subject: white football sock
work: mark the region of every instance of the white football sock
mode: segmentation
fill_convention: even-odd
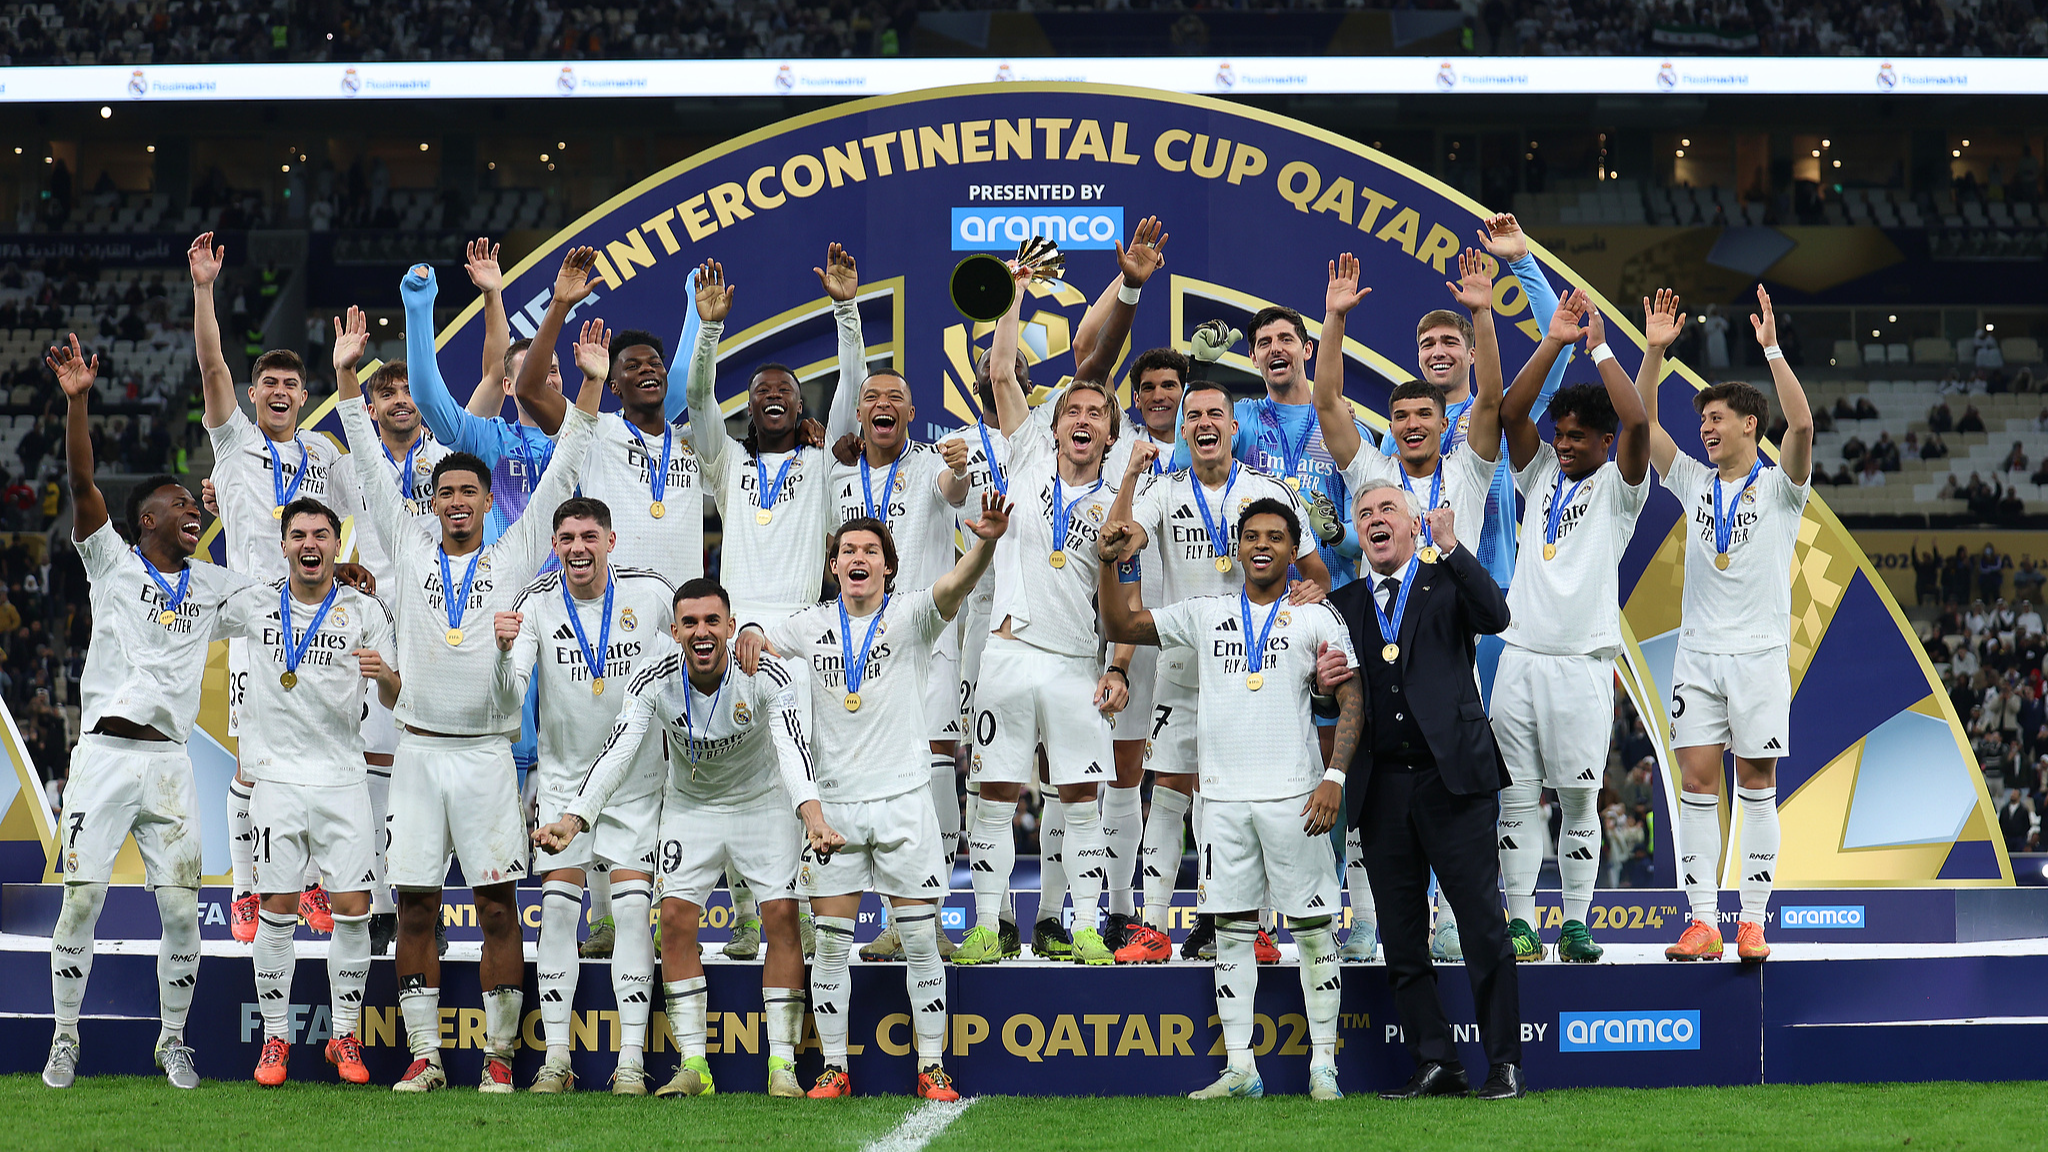
[[[1066,837],[1062,857],[1072,863],[1068,870],[1068,880],[1073,897],[1074,918],[1071,930],[1095,930],[1099,927],[1100,895],[1107,877],[1106,856],[1100,812],[1095,800],[1059,804],[1065,811]]]
[[[353,1034],[358,1028],[370,963],[369,914],[349,916],[336,913],[334,917],[335,927],[329,947],[327,965],[331,993],[332,1035],[337,1038]]]
[[[1563,919],[1585,923],[1599,872],[1602,830],[1598,807],[1598,789],[1575,787],[1557,790],[1563,817],[1559,851]]]
[[[707,979],[701,976],[683,980],[666,982],[663,986],[670,1026],[679,1051],[684,1059],[705,1056],[707,1040]]]
[[[946,974],[938,952],[935,906],[891,909],[906,961],[906,987],[910,999],[918,1068],[922,1070],[940,1062],[943,1058],[947,1025]]]
[[[1206,839],[1203,826],[1205,811],[1205,802],[1200,791],[1195,791],[1191,797],[1191,814],[1190,833],[1199,861]]]
[[[1743,861],[1739,885],[1740,905],[1739,919],[1744,922],[1763,923],[1773,884],[1781,840],[1780,821],[1776,803],[1776,788],[1759,789],[1737,788],[1737,796],[1741,811]]]
[[[650,929],[652,881],[635,879],[618,881],[612,885],[612,900],[617,920],[617,936],[611,963],[611,980],[620,1023],[620,1065],[641,1066],[643,1059],[655,977],[655,948]]]
[[[593,867],[585,872],[586,885],[591,897],[591,923],[614,916],[612,895],[609,874],[606,869]]]
[[[1016,859],[1016,846],[1013,824],[1014,805],[988,801],[974,804],[976,818],[969,839],[970,877],[975,899],[976,925],[997,932],[1004,900],[1009,891]]]
[[[848,961],[855,926],[852,918],[816,916],[814,922],[816,933],[816,951],[811,970],[811,999],[814,1019],[825,1063],[844,1069],[847,1065],[850,995]]]
[[[242,784],[238,779],[231,779],[227,789],[226,812],[232,879],[232,895],[238,898],[253,891],[253,856],[254,844],[250,808],[251,786]]]
[[[483,998],[485,1019],[485,1054],[509,1062],[518,1046],[520,1025],[523,1017],[523,989],[516,985],[501,985],[484,992]]]
[[[942,857],[949,870],[958,853],[958,847],[963,827],[961,808],[956,789],[956,761],[950,754],[930,753],[930,793],[938,821]]]
[[[159,887],[155,891],[162,927],[158,964],[161,1028],[159,1046],[171,1040],[182,1040],[189,1010],[194,996],[201,955],[201,942],[195,888]]]
[[[1535,892],[1543,858],[1543,838],[1546,834],[1540,811],[1541,783],[1534,781],[1516,781],[1501,791],[1497,834],[1501,877],[1509,919],[1523,921],[1533,927],[1537,925]]]
[[[408,1047],[413,1058],[429,1060],[437,1065],[441,1063],[440,1049],[439,988],[426,986],[421,982],[408,985],[402,980],[399,995],[399,1005],[406,1032]],[[422,982],[422,977],[414,976],[410,980]]]
[[[806,1003],[804,989],[763,987],[763,1002],[770,1057],[794,1062],[796,1049],[801,1040],[802,1026]]]
[[[1105,787],[1101,808],[1102,835],[1105,846],[1106,891],[1108,896],[1108,912],[1128,917],[1134,913],[1132,886],[1143,833],[1143,824],[1140,788]]]
[[[266,1039],[289,1039],[290,993],[295,967],[294,933],[298,920],[296,915],[279,915],[260,908],[257,933],[252,948],[255,984]]]
[[[1333,1066],[1336,1048],[1338,1015],[1341,998],[1341,973],[1332,925],[1327,921],[1313,928],[1291,927],[1300,960],[1300,975],[1312,1048],[1311,1067]]]
[[[1254,1001],[1257,985],[1255,942],[1258,929],[1255,921],[1218,917],[1215,924],[1217,948],[1214,982],[1217,1005],[1229,1067],[1234,1070],[1251,1070],[1254,1066],[1252,1044],[1254,1029]]]
[[[1376,932],[1377,917],[1376,900],[1371,888],[1363,857],[1362,841],[1358,829],[1353,827],[1346,834],[1346,883],[1351,909],[1351,932],[1356,933],[1362,929]]]
[[[388,766],[370,765],[366,773],[371,805],[376,882],[370,887],[372,915],[393,914],[397,910],[387,881],[387,825],[389,810],[390,770]]]
[[[536,973],[547,1058],[559,1061],[570,1058],[572,1042],[571,1018],[580,969],[577,923],[583,912],[582,889],[574,882],[551,880],[544,883],[540,928],[536,950]]]
[[[1040,856],[1041,893],[1035,919],[1059,923],[1070,884],[1064,862],[1064,848],[1066,836],[1065,806],[1058,801],[1056,791],[1048,789],[1041,793]]]
[[[1190,796],[1155,784],[1139,854],[1144,900],[1144,923],[1161,932],[1168,931],[1171,903],[1182,855],[1183,834],[1182,825],[1191,805]]]
[[[94,928],[103,906],[107,889],[106,883],[65,883],[60,912],[52,937],[51,968],[56,1035],[77,1039],[82,1003],[94,960]]]
[[[1680,795],[1680,808],[1678,829],[1681,860],[1680,881],[1688,896],[1690,918],[1718,927],[1718,874],[1722,841],[1717,795],[1682,791]]]

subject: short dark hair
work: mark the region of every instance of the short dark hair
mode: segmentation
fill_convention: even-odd
[[[1190,361],[1186,355],[1168,346],[1146,350],[1138,356],[1130,372],[1130,381],[1134,389],[1147,372],[1163,369],[1173,371],[1183,387],[1189,386]]]
[[[1293,509],[1273,497],[1261,497],[1249,503],[1240,513],[1237,524],[1237,534],[1241,540],[1245,526],[1255,515],[1275,515],[1284,521],[1292,547],[1298,552],[1301,544],[1300,523]]]
[[[1214,391],[1222,394],[1225,398],[1227,407],[1231,406],[1232,397],[1227,387],[1219,381],[1204,379],[1198,379],[1185,383],[1182,403],[1184,412],[1189,398],[1197,392],[1208,391]]]
[[[529,349],[533,342],[530,338],[521,338],[514,341],[508,346],[503,358],[504,375],[510,378],[513,374],[513,364],[515,357]]]
[[[1248,331],[1255,342],[1258,331],[1276,322],[1285,321],[1294,328],[1299,339],[1306,343],[1309,339],[1302,316],[1296,310],[1282,306],[1268,306],[1255,313],[1250,322]]]
[[[1463,343],[1469,348],[1474,342],[1474,328],[1472,322],[1465,314],[1445,309],[1438,309],[1425,313],[1417,323],[1416,335],[1419,340],[1423,333],[1433,328],[1446,327],[1454,328],[1460,333]]]
[[[312,497],[300,497],[293,500],[282,509],[280,520],[280,534],[283,539],[288,533],[291,525],[296,517],[304,515],[324,516],[338,537],[342,529],[341,519],[335,511],[322,502]]]
[[[891,532],[886,524],[874,517],[860,516],[846,521],[833,533],[828,550],[828,563],[836,557],[844,537],[853,532],[864,531],[876,534],[880,540],[885,562],[885,590],[893,591],[894,574],[899,566],[898,556]]]
[[[801,381],[794,370],[785,364],[775,361],[770,361],[757,366],[750,375],[748,379],[748,385],[749,391],[756,384],[761,376],[771,371],[779,371],[788,375],[794,383],[801,387]]]
[[[603,529],[610,531],[613,526],[609,507],[602,501],[588,496],[576,496],[562,502],[554,511],[551,524],[551,531],[558,531],[564,521],[570,518],[589,518],[598,523]]]
[[[1447,398],[1444,388],[1424,380],[1410,380],[1397,385],[1391,391],[1388,404],[1390,414],[1394,404],[1404,399],[1425,398],[1433,401],[1440,415],[1447,413]]]
[[[274,369],[286,370],[296,375],[302,388],[306,386],[306,373],[304,361],[297,353],[288,349],[273,349],[263,353],[253,362],[250,372],[250,380],[252,384],[267,371]]]
[[[1706,406],[1715,401],[1721,401],[1738,415],[1757,418],[1760,426],[1768,416],[1768,401],[1760,390],[1750,383],[1742,381],[1730,381],[1710,386],[1694,394],[1693,402],[1696,412],[1703,413]]]
[[[478,475],[485,492],[491,491],[491,469],[482,459],[470,453],[458,451],[449,454],[436,464],[431,474],[431,487],[438,493],[439,483],[446,472],[467,471]]]
[[[139,521],[142,506],[151,496],[167,487],[176,487],[189,492],[178,478],[170,474],[156,474],[144,478],[130,489],[126,503],[126,514],[131,533],[139,540],[141,531]]]
[[[366,398],[373,396],[378,386],[389,379],[409,383],[409,372],[405,361],[401,359],[393,359],[382,363],[362,384],[361,390]]]
[[[614,334],[610,345],[609,364],[615,367],[618,359],[627,348],[644,345],[653,348],[657,356],[665,360],[665,346],[661,339],[649,332],[642,330],[627,330]]]
[[[672,599],[672,606],[688,599],[715,597],[725,604],[726,610],[730,614],[731,603],[729,594],[722,584],[710,577],[697,577],[684,582],[676,591]]]
[[[1559,389],[1548,408],[1548,413],[1554,422],[1565,415],[1571,415],[1583,426],[1603,435],[1613,435],[1618,427],[1618,416],[1605,387],[1597,384],[1578,384]]]

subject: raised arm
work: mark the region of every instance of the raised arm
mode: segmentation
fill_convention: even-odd
[[[1129,337],[1140,292],[1153,273],[1164,265],[1163,247],[1168,237],[1156,217],[1147,217],[1138,224],[1129,247],[1125,249],[1120,238],[1116,239],[1119,274],[1098,297],[1083,318],[1073,337],[1073,350],[1076,366],[1075,379],[1107,382]]]
[[[1649,423],[1637,390],[1610,350],[1605,354],[1595,351],[1606,346],[1605,322],[1596,310],[1588,310],[1587,344],[1616,413],[1618,425],[1615,447],[1615,461],[1624,479],[1632,486],[1640,484],[1646,476],[1649,460]]]
[[[97,376],[98,362],[96,354],[88,360],[83,355],[77,335],[72,333],[68,345],[52,347],[46,355],[46,364],[55,375],[67,401],[65,441],[67,473],[74,505],[73,541],[83,541],[107,523],[108,513],[104,497],[94,480],[95,464],[92,449],[88,402]]]
[[[867,376],[865,341],[857,305],[858,276],[856,261],[838,242],[829,244],[825,265],[813,269],[828,297],[834,301],[833,314],[837,339],[838,380],[828,413],[824,443],[835,446],[843,436],[858,433],[859,394]]]
[[[521,516],[500,535],[499,542],[512,565],[514,579],[529,580],[545,560],[554,509],[571,496],[580,480],[597,422],[597,409],[605,387],[602,375],[594,376],[585,368],[575,406],[566,414],[554,449],[527,506],[539,513]],[[595,361],[600,368],[607,357],[612,333],[595,317],[584,325],[584,339],[577,344],[578,361]]]
[[[1006,437],[1015,435],[1024,425],[1030,414],[1027,402],[1016,375],[1015,365],[1020,338],[1021,312],[1028,294],[1026,290],[1031,274],[1030,268],[1013,266],[1012,271],[1015,282],[1015,293],[1009,310],[998,320],[994,330],[988,362],[991,389],[994,398],[999,429]]]
[[[1124,523],[1131,528],[1130,538],[1121,551],[1120,558],[1127,559],[1134,556],[1146,546],[1150,535],[1135,514],[1135,502],[1141,488],[1148,488],[1153,478],[1145,474],[1159,453],[1159,446],[1148,441],[1138,441],[1132,445],[1121,482],[1106,521]]]
[[[196,237],[188,251],[188,263],[194,291],[194,327],[195,347],[200,369],[204,406],[203,423],[208,428],[218,427],[230,417],[237,407],[233,392],[233,379],[225,359],[215,304],[214,286],[222,266],[225,248],[213,246],[214,233],[208,232]]]
[[[1470,311],[1473,329],[1475,387],[1465,448],[1489,463],[1498,459],[1500,438],[1500,410],[1503,387],[1498,342],[1493,319],[1493,285],[1483,254],[1467,248],[1459,257],[1460,281],[1445,283],[1459,303]]]
[[[1644,353],[1636,378],[1636,388],[1641,401],[1649,432],[1650,461],[1660,475],[1668,475],[1678,451],[1676,443],[1660,423],[1658,412],[1658,395],[1665,352],[1683,329],[1687,316],[1679,311],[1680,299],[1676,291],[1659,288],[1654,298],[1643,297],[1645,345]]]
[[[695,311],[701,323],[692,349],[686,387],[691,418],[691,434],[708,476],[716,475],[725,451],[738,446],[727,430],[715,394],[718,345],[736,288],[725,282],[722,266],[715,260],[706,260],[693,275]]]
[[[357,369],[367,346],[367,319],[360,309],[351,305],[345,318],[335,317],[332,359],[337,385],[337,405],[349,451],[348,459],[356,476],[371,530],[377,534],[387,554],[396,555],[407,531],[421,531],[410,520],[396,487],[381,471],[384,466],[377,433],[361,395]]]
[[[502,407],[503,362],[511,342],[509,322],[502,295],[504,281],[499,259],[500,246],[482,237],[467,244],[465,269],[474,286],[482,293],[485,336],[482,352],[479,382],[466,407],[472,414],[486,417],[496,415]],[[484,411],[477,411],[479,405],[489,405]]]
[[[1780,406],[1787,423],[1787,429],[1779,445],[1779,465],[1789,479],[1803,486],[1810,480],[1814,434],[1814,420],[1808,399],[1789,363],[1777,348],[1777,334],[1771,300],[1763,286],[1759,285],[1757,291],[1759,311],[1751,316],[1753,327],[1771,370]]]
[[[566,253],[555,280],[552,297],[539,325],[531,347],[515,380],[515,396],[543,433],[551,437],[557,434],[569,403],[564,396],[547,385],[550,362],[569,313],[593,291],[587,275],[595,263],[595,248],[578,246]]]
[[[981,516],[965,522],[965,526],[977,539],[954,567],[936,581],[931,590],[935,604],[943,620],[952,621],[961,605],[985,573],[993,556],[996,542],[1007,530],[1012,508],[1001,495],[991,490],[983,493]]]
[[[1112,644],[1159,646],[1161,642],[1154,615],[1125,593],[1114,570],[1136,527],[1130,521],[1109,520],[1104,526],[1096,542],[1099,562],[1098,596],[1106,637]]]
[[[411,395],[434,439],[454,450],[469,452],[489,465],[496,465],[504,450],[495,422],[468,412],[455,402],[438,368],[432,308],[439,288],[432,268],[428,264],[413,265],[401,279],[400,291],[406,319],[407,366]]]
[[[1508,446],[1510,466],[1519,472],[1533,460],[1540,446],[1541,436],[1532,413],[1539,391],[1539,383],[1544,380],[1562,353],[1585,334],[1578,321],[1587,308],[1583,292],[1576,292],[1559,304],[1549,319],[1548,330],[1505,394],[1500,413],[1503,436]]]
[[[1476,557],[1476,549],[1472,547],[1458,548],[1455,533],[1455,519],[1452,509],[1447,506],[1425,511],[1424,515],[1434,540],[1443,550],[1439,567],[1446,571],[1459,588],[1460,611],[1468,631],[1483,634],[1496,634],[1505,630],[1510,620],[1509,609],[1503,591]]]
[[[1339,470],[1348,467],[1359,451],[1362,440],[1344,392],[1345,367],[1344,344],[1346,315],[1373,291],[1370,287],[1359,288],[1360,264],[1354,255],[1347,252],[1329,263],[1325,318],[1317,351],[1312,400],[1325,446]]]
[[[1529,252],[1527,238],[1513,214],[1501,213],[1488,218],[1478,234],[1485,248],[1515,276],[1529,302],[1533,319],[1539,331],[1548,330],[1560,301],[1540,265]],[[1543,411],[1560,385],[1573,351],[1568,346],[1536,386],[1538,394],[1532,400],[1531,411]],[[1520,385],[1522,378],[1519,374],[1510,386]]]

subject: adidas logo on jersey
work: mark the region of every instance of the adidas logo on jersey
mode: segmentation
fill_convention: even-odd
[[[1181,505],[1173,512],[1172,519],[1193,519],[1193,514],[1186,505]]]
[[[832,645],[838,642],[834,632],[829,629],[815,642],[822,645]]]
[[[1594,854],[1586,846],[1581,846],[1568,853],[1568,859],[1585,861],[1594,859]]]
[[[1770,751],[1782,751],[1782,744],[1777,738],[1773,737],[1765,744],[1765,750]]]
[[[1306,906],[1311,909],[1323,908],[1327,905],[1319,894],[1312,897]]]
[[[554,639],[561,640],[574,640],[574,635],[569,625],[565,624],[557,628],[553,636]]]

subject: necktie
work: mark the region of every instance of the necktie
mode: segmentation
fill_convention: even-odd
[[[1384,599],[1384,607],[1389,608],[1395,603],[1399,590],[1400,582],[1397,577],[1388,576],[1384,578],[1381,584],[1381,592]]]

